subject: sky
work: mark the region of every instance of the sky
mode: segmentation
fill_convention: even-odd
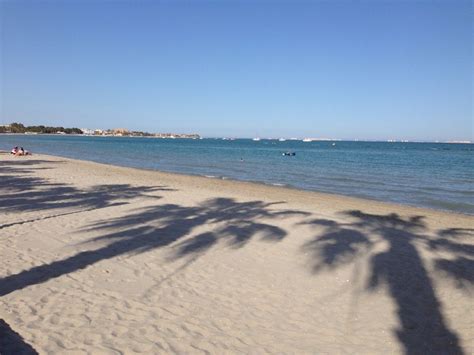
[[[424,1],[231,1],[93,1],[89,0],[23,1],[0,0],[0,124],[15,122],[85,128],[125,128],[155,132],[198,133],[205,136],[253,137],[322,137],[347,139],[473,140],[473,10],[471,1],[452,0]]]

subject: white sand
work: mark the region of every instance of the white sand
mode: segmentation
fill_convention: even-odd
[[[402,353],[473,353],[473,301],[474,217],[332,195],[312,193],[282,188],[116,167],[41,155],[17,158],[3,154],[0,161],[0,352],[36,351],[40,353],[164,353],[356,353],[361,354]]]

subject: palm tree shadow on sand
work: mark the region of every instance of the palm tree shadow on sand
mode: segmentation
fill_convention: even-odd
[[[179,245],[180,251],[176,257],[193,254],[200,255],[210,248],[220,240],[224,240],[232,247],[242,247],[251,240],[253,236],[260,235],[262,239],[275,242],[281,240],[286,236],[287,232],[279,227],[258,221],[262,218],[273,219],[298,214],[307,215],[303,212],[286,210],[273,210],[269,207],[278,203],[266,203],[261,201],[239,202],[229,198],[218,198],[208,200],[195,207],[186,207],[174,204],[155,205],[150,207],[138,209],[133,213],[114,219],[103,221],[89,227],[89,230],[102,231],[106,234],[87,242],[102,242],[107,244],[97,249],[84,251],[71,257],[35,267],[0,279],[0,296],[80,270],[101,261],[127,254],[137,254],[168,246],[188,236],[195,228],[204,225],[212,228],[212,232],[197,235]]]
[[[72,214],[79,214],[105,208],[127,204],[136,199],[148,199],[157,200],[162,197],[155,195],[157,191],[167,192],[175,190],[162,186],[134,186],[126,184],[116,184],[96,185],[83,189],[79,189],[71,185],[61,183],[57,183],[32,175],[37,170],[52,169],[62,161],[55,162],[29,159],[29,160],[0,161],[0,213],[7,219],[17,216],[18,212],[42,212],[41,216],[30,219],[21,219],[0,225],[1,234],[0,243],[8,234],[9,228],[21,224],[25,224],[41,220],[53,219]],[[23,338],[10,327],[4,320],[0,319],[0,354],[37,354],[34,348],[25,342]],[[24,279],[13,277],[10,286],[2,288],[9,277],[0,279],[0,294],[7,294],[13,290],[12,284],[23,288],[25,282],[34,282],[35,277],[31,274]],[[46,276],[38,274],[39,278],[35,281],[39,281]],[[29,270],[43,270],[39,266]],[[26,271],[17,275],[29,275]],[[50,166],[41,166],[46,163]]]
[[[207,251],[221,239],[225,240],[229,246],[237,248],[243,247],[256,235],[260,235],[262,239],[275,242],[282,240],[287,234],[285,230],[270,224],[256,222],[261,218],[272,219],[297,214],[307,214],[299,211],[279,210],[275,211],[270,208],[274,203],[267,203],[260,201],[240,202],[227,198],[210,199],[196,207],[187,207],[171,204],[158,205],[138,210],[134,213],[115,219],[103,221],[89,228],[96,230],[103,230],[106,234],[92,241],[107,242],[105,246],[96,249],[84,251],[68,258],[41,265],[0,279],[0,297],[25,288],[34,285],[84,269],[101,261],[128,254],[137,254],[168,246],[187,236],[196,228],[204,224],[217,227],[211,232],[200,234],[192,237],[185,241],[178,243],[178,251],[175,258],[192,256],[176,273],[192,264],[195,260]],[[9,347],[17,348],[23,346],[29,346],[19,337],[12,337],[8,332],[10,341]]]
[[[457,335],[446,324],[433,284],[415,244],[433,250],[448,251],[455,255],[454,259],[437,258],[434,263],[436,270],[453,279],[458,287],[469,288],[472,283],[473,247],[462,243],[460,239],[472,234],[474,230],[453,228],[439,231],[437,235],[428,237],[424,234],[427,230],[421,216],[402,218],[396,214],[382,215],[367,214],[360,211],[347,211],[342,214],[347,223],[318,219],[306,223],[325,228],[323,233],[304,245],[302,249],[311,251],[314,273],[326,268],[333,269],[373,250],[376,243],[381,240],[389,245],[388,250],[372,255],[370,264],[371,272],[367,285],[369,291],[386,286],[397,307],[399,326],[395,333],[408,354],[462,354]],[[230,198],[216,198],[207,200],[196,206],[183,206],[175,204],[159,204],[139,209],[118,218],[101,221],[87,228],[102,234],[90,242],[101,243],[101,247],[84,251],[70,257],[45,264],[0,279],[0,297],[32,285],[39,284],[86,268],[99,262],[120,256],[137,254],[169,246],[176,250],[175,258],[187,257],[192,261],[209,251],[220,242],[231,248],[241,248],[257,237],[270,242],[279,242],[287,236],[287,231],[268,221],[295,216],[308,216],[306,212],[276,208],[282,203],[269,203],[261,201],[239,202]],[[68,185],[55,184],[33,177],[21,176],[12,180],[0,179],[0,192],[7,192],[0,197],[1,206],[14,211],[61,210],[66,207],[70,213],[80,213],[88,209],[106,208],[129,202],[138,197],[147,197],[142,192],[168,191],[167,187],[134,187],[127,185],[103,185],[84,190],[77,190]],[[194,236],[196,228],[206,225],[206,232]],[[0,166],[0,172],[9,173]],[[50,216],[55,219],[61,214]]]
[[[29,168],[39,169],[52,169],[54,168],[40,165],[46,163],[52,165],[61,163],[61,161],[54,162],[37,160],[0,161],[0,213],[8,213],[13,216],[18,212],[51,212],[47,215],[27,220],[21,220],[0,225],[0,229],[11,227],[18,224],[23,224],[73,214],[78,214],[104,208],[123,205],[140,198],[157,199],[162,197],[154,195],[155,191],[168,192],[175,190],[164,186],[134,186],[127,184],[108,184],[96,185],[81,189],[68,184],[52,182],[46,179],[30,175],[35,171]]]
[[[471,273],[474,253],[473,247],[453,240],[458,236],[473,232],[470,230],[442,230],[435,236],[423,235],[427,230],[422,216],[403,218],[394,213],[386,215],[367,214],[360,211],[347,211],[342,213],[345,219],[350,218],[350,223],[342,223],[330,220],[316,219],[305,223],[324,228],[323,233],[304,245],[302,250],[311,252],[314,272],[318,272],[324,269],[334,269],[372,251],[375,245],[382,241],[388,244],[388,250],[371,255],[370,268],[371,275],[367,283],[367,288],[369,292],[381,287],[386,286],[397,308],[399,327],[395,331],[397,337],[403,346],[407,354],[463,354],[457,335],[448,326],[442,314],[442,308],[423,261],[415,245],[430,249],[444,249],[455,253],[456,259],[452,260],[440,259],[435,260],[436,269],[441,271],[458,282],[459,287],[468,287],[473,281]]]

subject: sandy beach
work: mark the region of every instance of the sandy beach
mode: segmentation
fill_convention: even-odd
[[[473,276],[474,256],[474,217],[465,215],[333,195],[248,183],[118,167],[43,155],[16,157],[0,154],[0,353],[80,354],[177,353],[220,353],[421,354],[474,354]]]

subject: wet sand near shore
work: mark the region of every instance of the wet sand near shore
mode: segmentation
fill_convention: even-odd
[[[43,155],[20,157],[1,154],[0,162],[0,353],[159,353],[168,352],[191,353],[356,353],[361,354],[392,353],[473,354],[474,217],[465,215],[333,195],[256,184],[119,167]]]

